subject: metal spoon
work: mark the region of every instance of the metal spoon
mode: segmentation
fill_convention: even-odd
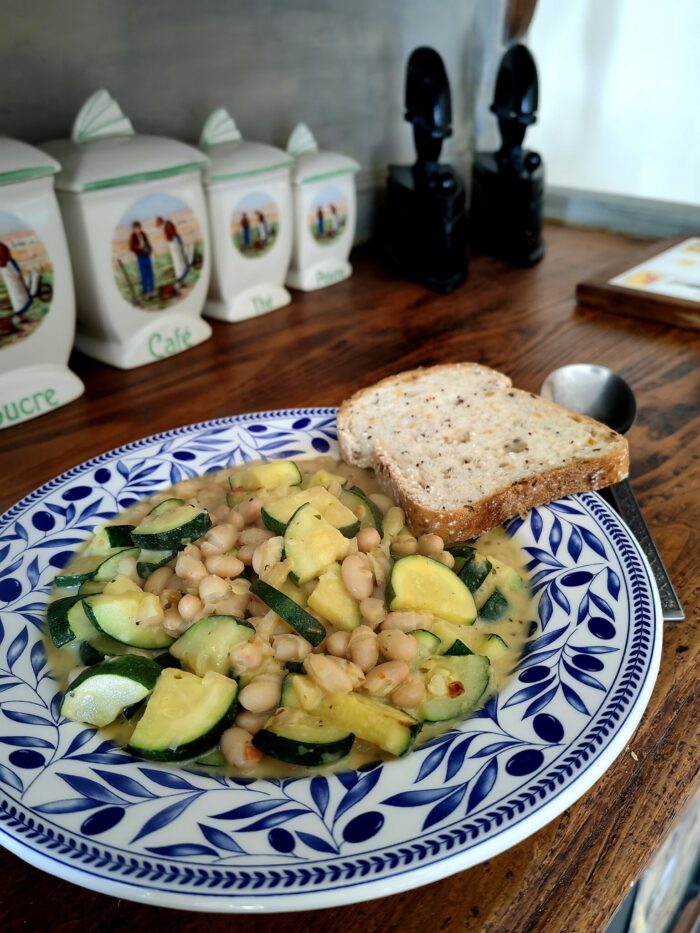
[[[619,375],[604,367],[591,364],[571,364],[555,370],[544,381],[540,392],[544,397],[572,410],[592,417],[620,433],[625,434],[635,422],[637,408],[635,397],[631,388]],[[686,617],[627,479],[607,488],[612,504],[638,540],[648,560],[658,587],[665,621],[683,621]]]

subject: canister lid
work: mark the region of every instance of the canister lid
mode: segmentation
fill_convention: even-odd
[[[135,133],[132,124],[106,90],[98,90],[86,101],[75,120],[70,139],[53,140],[42,144],[42,149],[59,160],[62,167],[56,179],[56,188],[77,193],[138,183],[204,169],[208,163],[208,158],[196,148],[173,139]]]
[[[6,137],[0,137],[0,185],[4,186],[54,174],[60,170],[61,166],[56,160],[42,151],[26,143]]]
[[[301,185],[324,181],[338,176],[355,173],[360,169],[359,163],[347,156],[338,153],[327,151],[319,151],[317,143],[309,128],[301,122],[295,128],[290,136],[287,146],[287,152],[295,158],[295,164],[292,173],[292,183]]]
[[[224,108],[219,108],[210,114],[202,130],[199,145],[208,155],[210,162],[204,174],[204,182],[209,185],[282,171],[288,172],[294,162],[294,158],[286,152],[270,145],[243,140],[234,120]]]

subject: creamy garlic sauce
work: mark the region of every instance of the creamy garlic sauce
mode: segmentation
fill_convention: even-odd
[[[508,592],[511,609],[508,615],[497,622],[487,622],[479,618],[472,626],[460,626],[459,638],[477,654],[487,637],[493,634],[499,635],[508,644],[508,651],[491,662],[490,684],[479,705],[501,690],[512,674],[522,653],[534,609],[529,585]],[[228,478],[240,465],[201,477],[185,480],[142,501],[116,515],[107,524],[136,524],[157,504],[170,497],[185,498],[212,512],[226,503],[226,495],[230,490]],[[351,751],[346,757],[327,766],[310,768],[292,765],[264,756],[254,769],[240,772],[227,765],[215,768],[217,774],[266,778],[301,777],[353,769],[373,762],[395,760],[392,756],[372,745],[356,740]],[[512,567],[525,579],[525,556],[502,527],[488,531],[473,543],[477,550]],[[369,494],[381,491],[372,471],[350,466],[331,457],[295,460],[304,476],[322,469],[345,476]],[[49,665],[61,689],[66,692],[71,671],[81,666],[77,641],[61,648],[55,647],[46,633],[44,639]],[[121,745],[127,745],[139,716],[130,721],[121,718],[100,731]],[[459,720],[424,725],[415,742],[416,746],[454,727]],[[51,599],[62,598],[77,592],[77,588],[54,590]],[[174,764],[180,767],[207,771],[206,767],[191,761]],[[68,570],[89,546],[90,538],[67,565]],[[129,652],[151,657],[158,653],[129,648]]]

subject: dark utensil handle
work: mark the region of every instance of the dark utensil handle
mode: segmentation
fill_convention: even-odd
[[[649,563],[659,591],[664,621],[682,621],[686,618],[667,572],[628,482],[625,480],[608,488],[609,495],[616,510],[624,520],[641,546]]]

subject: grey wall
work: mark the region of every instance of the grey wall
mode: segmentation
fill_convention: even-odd
[[[0,102],[0,132],[31,142],[68,135],[75,114],[86,97],[98,87],[107,87],[138,130],[197,141],[205,117],[216,106],[227,106],[245,137],[284,145],[294,124],[302,119],[310,125],[322,147],[345,152],[360,160],[360,232],[366,234],[370,225],[377,186],[381,186],[387,162],[410,160],[412,153],[410,128],[402,120],[404,68],[407,56],[416,45],[429,44],[441,51],[452,83],[454,134],[445,151],[459,167],[467,168],[474,137],[492,142],[492,118],[488,112],[500,47],[503,0],[146,0],[9,0],[4,5],[0,35],[0,72],[6,92]]]

